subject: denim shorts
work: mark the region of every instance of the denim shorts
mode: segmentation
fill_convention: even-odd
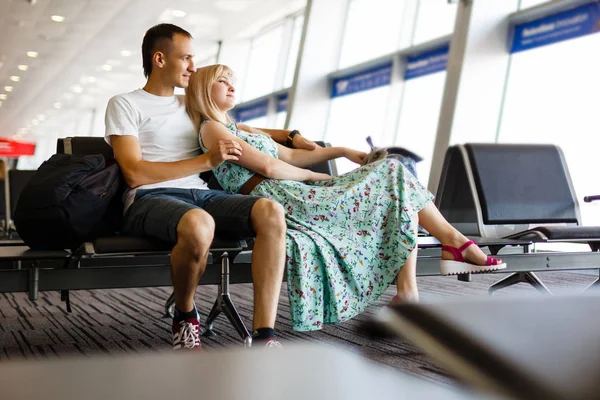
[[[194,209],[201,208],[212,216],[215,222],[215,235],[226,238],[241,239],[254,237],[255,233],[251,221],[251,210],[255,203],[261,197],[241,195],[232,195],[223,191],[196,189],[158,188],[137,190],[134,201],[129,208],[124,216],[123,233],[134,236],[147,236],[171,243],[177,243],[177,227],[180,220],[186,212]]]

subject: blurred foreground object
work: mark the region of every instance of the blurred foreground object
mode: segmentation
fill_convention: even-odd
[[[463,392],[408,375],[367,360],[356,354],[337,348],[311,344],[301,345],[290,344],[281,350],[268,352],[257,349],[234,349],[206,350],[201,353],[171,353],[105,357],[105,356],[51,360],[19,361],[0,364],[0,391],[3,399],[59,399],[64,400],[84,398],[88,400],[103,399],[150,399],[195,398],[216,400],[283,399],[324,399],[333,400],[361,399],[475,399]]]
[[[548,297],[496,299],[492,298],[431,304],[409,304],[386,307],[379,312],[368,328],[370,334],[399,335],[412,342],[432,357],[452,374],[477,389],[495,395],[519,399],[600,399],[600,321],[597,316],[600,305],[600,296],[597,290],[589,294],[565,297]]]

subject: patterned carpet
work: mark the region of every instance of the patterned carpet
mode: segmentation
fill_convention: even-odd
[[[22,293],[0,294],[0,362],[20,358],[60,357],[65,355],[106,353],[113,354],[148,351],[168,348],[170,344],[170,320],[162,317],[163,305],[170,293],[171,288],[146,288],[111,290],[81,291],[71,293],[73,312],[68,314],[58,292],[42,293],[36,302],[32,302]],[[280,307],[276,330],[283,343],[297,341],[317,341],[345,347],[410,374],[419,375],[439,382],[452,383],[452,379],[410,344],[400,339],[373,341],[357,331],[357,326],[393,296],[396,287],[390,288],[374,306],[355,319],[339,326],[328,326],[321,331],[308,333],[293,332],[290,328],[285,284],[280,299]],[[471,283],[462,282],[450,277],[423,277],[418,279],[422,302],[434,302],[469,296],[487,296],[488,286],[498,280],[503,274],[474,276]],[[595,271],[578,272],[540,272],[539,276],[555,294],[579,292],[599,276]],[[217,337],[203,340],[204,347],[210,351],[227,346],[240,346],[240,340],[223,315],[216,322]],[[251,325],[252,286],[244,284],[232,286],[233,299],[244,321]],[[196,300],[204,319],[216,294],[216,287],[203,287],[198,288]],[[499,292],[498,296],[530,295],[539,296],[535,290],[524,283]]]

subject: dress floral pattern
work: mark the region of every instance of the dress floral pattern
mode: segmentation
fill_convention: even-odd
[[[380,296],[394,280],[401,267],[417,244],[417,225],[416,214],[434,198],[421,183],[397,159],[384,159],[324,182],[303,182],[287,180],[267,179],[256,185],[251,194],[272,199],[283,205],[287,221],[286,246],[287,281],[292,328],[299,331],[319,330],[326,324],[334,324],[346,321],[362,312]],[[224,190],[235,194],[252,175],[252,171],[231,162],[225,162],[212,171]],[[274,157],[278,156],[277,145],[270,137],[238,130],[232,125],[225,125],[231,132],[257,149]],[[207,150],[199,139],[202,150]]]

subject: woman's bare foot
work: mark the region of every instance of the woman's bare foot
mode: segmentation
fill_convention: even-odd
[[[419,295],[417,290],[416,292],[408,293],[400,293],[396,295],[392,298],[388,304],[388,306],[400,304],[413,303],[418,303],[419,301]]]

